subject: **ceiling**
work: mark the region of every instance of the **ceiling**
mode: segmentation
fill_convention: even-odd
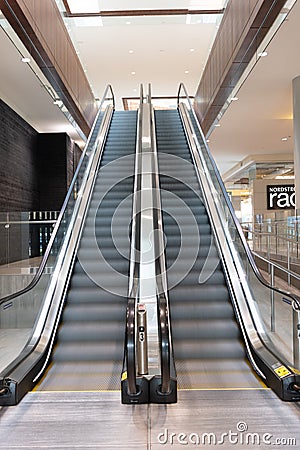
[[[114,88],[117,109],[123,109],[122,97],[138,97],[139,85],[152,83],[152,96],[176,97],[180,81],[184,82],[190,95],[194,95],[220,23],[222,14],[189,14],[175,16],[103,17],[99,27],[99,17],[66,18],[66,24],[96,98],[100,98],[109,82]],[[223,174],[249,155],[264,154],[282,154],[293,153],[292,107],[292,79],[300,73],[300,61],[296,47],[300,41],[300,0],[297,0],[291,12],[268,44],[264,44],[268,53],[267,57],[256,58],[251,69],[235,93],[239,100],[229,103],[220,120],[220,127],[214,128],[209,137],[209,145]],[[21,57],[28,54],[4,19],[0,17],[0,46],[2,62],[0,68],[0,97],[14,109],[39,132],[49,132],[66,131],[75,141],[80,139],[61,109],[53,103],[51,87],[34,63],[21,63]],[[226,6],[227,0],[164,1],[164,9],[185,8],[191,10],[221,9]],[[123,3],[121,8],[129,10],[161,8],[161,1],[127,0],[125,8]],[[98,9],[102,11],[121,9],[118,0],[103,1],[96,0]],[[92,5],[95,0],[86,0],[77,4]],[[57,0],[59,7],[64,10],[63,0]],[[295,0],[288,0],[290,5]]]

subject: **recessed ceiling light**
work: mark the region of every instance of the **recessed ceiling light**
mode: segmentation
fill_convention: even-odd
[[[268,55],[267,51],[263,51],[263,52],[258,53],[258,57],[264,57]]]
[[[31,62],[31,59],[28,57],[22,57],[21,60],[23,63],[27,63]]]
[[[191,47],[190,52],[194,52],[195,50],[196,49],[192,48]]]
[[[287,141],[289,139],[286,137],[282,137],[281,140],[283,141]]]
[[[56,99],[53,101],[54,105],[56,105],[60,107],[64,104],[63,103],[62,100],[58,99]]]
[[[237,101],[238,99],[238,97],[233,97],[232,96],[231,101]]]
[[[131,75],[135,75],[136,73],[137,72],[133,71],[132,70]]]
[[[133,50],[129,50],[130,55],[131,54],[135,52]]]
[[[189,70],[185,70],[185,74],[188,74],[189,72]]]
[[[214,125],[216,126],[214,127],[218,127],[222,126],[218,123]]]
[[[99,11],[99,5],[97,0],[90,0],[83,2],[79,2],[76,0],[68,0],[69,7],[72,13],[98,13]]]

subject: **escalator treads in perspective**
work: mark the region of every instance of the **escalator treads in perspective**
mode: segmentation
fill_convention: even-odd
[[[46,374],[37,387],[38,390],[119,390],[123,358],[129,262],[129,251],[130,247],[129,234],[132,209],[132,202],[137,113],[133,111],[114,112],[98,174],[90,202],[71,278],[61,322],[58,331],[50,365]]]
[[[166,249],[167,272],[174,353],[179,389],[242,388],[261,388],[261,384],[252,371],[246,359],[245,351],[234,315],[216,245],[213,237],[208,215],[203,202],[200,188],[178,110],[157,110],[155,114],[156,134],[163,219]]]

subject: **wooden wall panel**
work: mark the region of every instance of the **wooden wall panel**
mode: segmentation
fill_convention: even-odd
[[[68,109],[84,133],[88,135],[97,111],[97,107],[89,84],[58,9],[55,0],[0,0],[0,8],[44,73],[50,83],[58,93]]]
[[[194,108],[206,135],[223,106],[227,98],[238,81],[249,62],[271,26],[285,4],[285,0],[230,0],[225,11],[221,24],[209,58],[195,96]]]

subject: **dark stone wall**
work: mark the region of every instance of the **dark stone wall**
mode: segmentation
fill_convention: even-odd
[[[38,132],[35,130],[0,99],[0,201],[0,212],[15,211],[25,211],[34,210],[39,207],[39,194],[38,181],[37,152]]]
[[[0,264],[10,263],[28,257],[30,236],[32,241],[35,225],[6,224],[8,220],[17,222],[29,219],[29,215],[20,212],[41,211],[60,211],[82,151],[74,143],[66,133],[50,133],[40,134],[25,121],[0,99],[0,247]],[[35,250],[31,248],[32,256],[38,256],[40,250],[39,237],[34,234]]]
[[[39,209],[53,211],[60,210],[67,192],[67,182],[68,176],[67,161],[68,157],[67,153],[69,141],[68,136],[64,133],[47,134],[40,134],[38,138],[38,162],[39,184]]]
[[[61,209],[63,203],[77,166],[82,151],[74,143],[66,133],[43,133],[38,136],[38,159],[39,193],[39,210],[48,211],[56,211]]]

